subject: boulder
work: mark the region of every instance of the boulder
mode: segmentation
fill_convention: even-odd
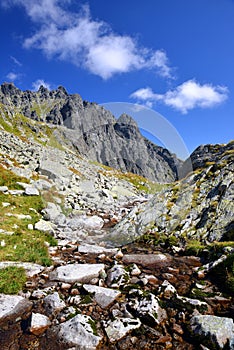
[[[129,274],[122,265],[116,264],[108,271],[107,276],[107,284],[108,286],[112,286],[119,287],[124,285],[128,281],[130,277]]]
[[[54,227],[52,223],[48,221],[46,221],[42,219],[41,219],[36,223],[35,224],[35,229],[41,231],[50,233],[54,232]]]
[[[39,196],[40,194],[37,188],[36,188],[32,186],[28,186],[25,188],[25,192],[23,192],[27,195],[32,196]]]
[[[19,322],[19,320],[26,319],[29,315],[32,308],[32,302],[20,296],[16,295],[10,295],[0,294],[0,327],[7,324],[11,324],[15,322]]]
[[[45,297],[43,301],[43,305],[45,310],[46,315],[50,316],[58,314],[61,310],[63,310],[66,306],[65,302],[61,299],[58,293],[59,292],[54,292],[54,293],[49,295]]]
[[[84,254],[90,254],[97,255],[104,254],[108,256],[112,256],[116,254],[118,251],[118,249],[108,249],[104,247],[95,245],[85,244],[80,244],[78,248],[78,252]]]
[[[126,336],[128,333],[135,329],[137,329],[141,326],[141,322],[138,318],[134,319],[130,318],[118,318],[117,320],[111,321],[108,322],[105,327],[105,331],[111,343],[119,340]]]
[[[30,329],[30,332],[35,335],[40,335],[44,333],[49,327],[51,324],[51,323],[48,317],[39,313],[32,313]]]
[[[55,349],[64,349],[73,348],[77,350],[96,350],[102,338],[96,334],[95,323],[90,316],[79,314],[67,321],[59,325],[60,326],[53,327],[49,333],[48,337],[50,337],[50,333],[58,342],[58,347]]]
[[[211,349],[234,349],[233,344],[234,346],[234,324],[232,318],[221,317],[210,315],[198,315],[192,317],[190,321],[190,329],[192,336],[196,337],[203,345],[207,346]]]
[[[97,303],[103,308],[106,308],[110,306],[121,294],[119,291],[108,288],[101,287],[94,285],[92,285],[84,284],[83,287],[86,291],[92,294],[94,294],[94,298]]]
[[[140,291],[136,291],[136,292],[137,293],[133,292],[133,296],[130,301],[128,305],[129,309],[138,317],[139,317],[141,321],[145,323],[150,325],[154,325],[162,323],[163,321],[167,319],[167,315],[165,310],[160,307],[159,302],[159,298],[157,298],[154,294],[150,293],[149,293],[145,296],[142,295]]]
[[[54,280],[69,283],[73,283],[77,282],[84,283],[88,283],[94,278],[100,277],[99,276],[99,274],[103,271],[105,267],[104,264],[70,264],[65,266],[61,266],[52,271],[50,275],[51,280]]]

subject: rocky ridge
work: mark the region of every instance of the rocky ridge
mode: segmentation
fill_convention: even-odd
[[[152,180],[162,182],[170,182],[178,178],[178,170],[182,162],[173,155],[166,149],[156,146],[141,135],[137,125],[131,117],[125,114],[121,115],[118,120],[107,110],[95,103],[90,103],[81,99],[80,95],[76,94],[71,95],[61,86],[56,90],[50,91],[41,86],[38,92],[26,91],[22,91],[14,86],[12,83],[5,83],[0,86],[0,101],[2,112],[2,117],[7,122],[17,113],[36,121],[49,124],[56,125],[56,130],[53,134],[60,142],[76,149],[82,156],[86,155],[89,159],[97,161],[122,171],[129,171],[146,177]],[[27,122],[29,128],[38,133],[40,129],[38,123],[36,128],[32,123]]]
[[[25,221],[24,229],[30,233],[45,232],[57,239],[57,246],[45,241],[52,262],[51,266],[7,261],[0,262],[0,270],[13,264],[25,268],[27,276],[27,281],[18,295],[0,295],[0,342],[2,350],[109,349],[234,349],[233,298],[233,258],[234,254],[233,235],[233,142],[222,149],[214,164],[204,164],[205,168],[198,169],[179,182],[164,185],[154,184],[133,174],[124,174],[82,157],[69,147],[44,143],[48,130],[42,125],[40,138],[29,137],[32,125],[36,128],[39,122],[31,123],[28,133],[19,136],[0,129],[0,170],[5,169],[20,177],[11,188],[3,182],[0,190],[3,219],[14,217],[18,221],[6,229],[1,219],[0,251],[2,255],[9,245],[8,238],[19,235],[20,221]],[[33,207],[27,213],[14,206],[18,198],[41,198],[45,206],[35,214],[36,220],[32,220]]]

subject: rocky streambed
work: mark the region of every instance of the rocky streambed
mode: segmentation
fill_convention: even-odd
[[[49,249],[55,265],[47,268],[28,264],[27,268],[28,278],[24,290],[17,296],[0,295],[0,333],[1,349],[22,350],[37,349],[43,350],[74,349],[229,349],[233,349],[234,327],[232,318],[234,315],[233,298],[225,296],[219,288],[211,281],[209,274],[201,273],[203,262],[199,257],[186,256],[134,243],[121,249],[109,249],[104,247],[86,244],[79,245],[69,242]]]

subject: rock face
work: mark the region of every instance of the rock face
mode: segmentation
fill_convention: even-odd
[[[206,242],[210,242],[224,240],[233,240],[234,189],[233,170],[234,172],[233,155],[233,142],[226,146],[218,161],[214,164],[210,164],[205,168],[190,174],[180,182],[173,185],[158,193],[146,204],[141,204],[133,209],[120,223],[116,225],[110,234],[106,238],[112,245],[119,246],[133,241],[145,234],[151,234],[160,239],[160,235],[165,235],[169,239],[182,242],[186,239],[196,239]]]
[[[161,147],[156,146],[141,135],[137,125],[131,117],[125,114],[121,115],[118,120],[108,111],[96,104],[83,101],[79,94],[69,95],[63,87],[60,87],[56,90],[50,91],[41,86],[38,92],[22,91],[17,88],[12,84],[4,83],[0,88],[0,103],[4,104],[6,110],[8,114],[19,112],[25,116],[34,120],[57,125],[57,129],[59,129],[60,141],[63,139],[63,143],[67,143],[76,148],[80,154],[85,155],[90,159],[95,160],[104,164],[123,171],[129,171],[159,182],[171,182],[177,178],[178,167],[180,166],[181,162],[167,150]],[[47,161],[48,164],[44,164],[44,171],[50,171],[52,164]],[[38,127],[34,127],[36,132],[39,132]]]
[[[215,163],[219,161],[221,157],[224,159],[228,159],[230,154],[233,152],[234,147],[234,143],[232,142],[231,142],[225,145],[216,144],[212,145],[213,144],[202,145],[196,148],[191,154],[189,159],[185,161],[182,167],[182,171],[183,173],[187,173],[186,168],[192,161],[193,170],[199,169],[206,167],[207,163]]]

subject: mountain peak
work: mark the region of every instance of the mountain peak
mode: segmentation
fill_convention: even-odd
[[[132,126],[138,129],[138,126],[135,120],[129,115],[125,113],[124,113],[117,119],[117,123],[119,124],[123,124],[127,126]]]

